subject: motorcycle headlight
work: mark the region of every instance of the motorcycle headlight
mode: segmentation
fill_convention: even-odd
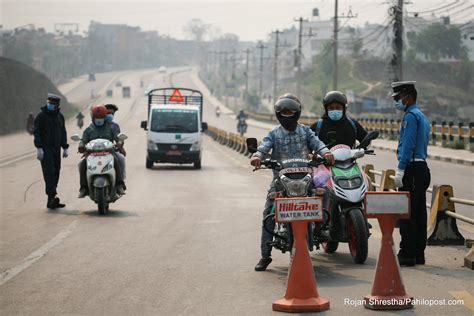
[[[345,179],[341,179],[337,180],[337,185],[344,189],[354,189],[360,187],[360,186],[362,183],[362,178],[360,177],[354,177],[356,178]]]
[[[200,149],[199,146],[199,142],[196,142],[192,144],[190,148],[190,151],[198,151]]]
[[[105,165],[102,170],[101,173],[104,173],[112,169],[113,169],[113,161],[111,161]]]
[[[149,140],[148,141],[148,149],[151,150],[158,150],[158,148],[157,144]]]
[[[310,185],[311,183],[312,178],[310,174],[309,174],[304,177],[305,178],[299,179],[291,179],[286,176],[283,175],[281,178],[281,182],[285,188],[286,192],[289,197],[293,197],[306,196]]]

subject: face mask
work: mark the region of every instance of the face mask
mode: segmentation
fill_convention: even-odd
[[[55,105],[51,103],[47,103],[47,110],[52,111],[53,111],[57,108],[56,107]]]
[[[405,107],[405,106],[402,101],[402,100],[399,99],[398,101],[394,101],[394,107],[398,110],[403,111]]]
[[[105,120],[102,118],[98,119],[97,117],[95,120],[94,118],[94,122],[96,126],[100,126],[104,125]]]
[[[114,115],[112,114],[107,114],[106,117],[106,119],[108,122],[112,122],[114,117]]]
[[[328,115],[331,120],[336,121],[340,120],[343,116],[343,111],[337,110],[333,110],[335,111],[328,111]]]
[[[280,123],[286,130],[291,131],[295,131],[298,123],[298,118],[300,118],[296,115],[295,115],[288,117],[282,116],[282,115],[278,113],[277,116],[278,119]]]

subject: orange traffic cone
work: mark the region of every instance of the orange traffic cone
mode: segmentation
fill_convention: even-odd
[[[287,289],[284,297],[274,302],[272,307],[274,311],[293,312],[318,312],[328,310],[330,305],[328,300],[322,298],[318,295],[316,281],[311,260],[309,255],[307,241],[307,221],[294,221],[292,225],[294,240],[294,246],[291,259],[287,282]]]
[[[390,215],[382,215],[378,217],[382,235],[381,247],[377,264],[376,271],[371,294],[364,297],[365,302],[364,306],[369,309],[380,310],[396,310],[413,308],[413,297],[406,294],[405,288],[401,277],[399,264],[395,254],[394,243],[392,236],[397,218],[396,216]]]

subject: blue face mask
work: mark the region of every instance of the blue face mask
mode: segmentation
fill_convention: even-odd
[[[55,105],[51,103],[47,103],[47,110],[50,111],[54,111],[56,109],[56,105]]]
[[[394,101],[394,106],[397,110],[402,111],[404,110],[405,106],[401,100],[397,100],[399,101]]]
[[[112,122],[114,117],[114,115],[112,114],[107,114],[106,117],[106,119],[108,122]]]
[[[333,111],[328,111],[328,115],[331,120],[336,121],[340,120],[343,116],[343,111],[339,110],[335,110]]]
[[[94,118],[94,122],[96,126],[103,126],[105,122],[106,121],[102,118],[98,119],[100,118],[96,118],[95,120]]]

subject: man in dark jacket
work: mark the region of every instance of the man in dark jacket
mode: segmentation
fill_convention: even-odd
[[[329,144],[328,149],[335,145],[344,144],[352,148],[356,145],[356,140],[360,141],[366,137],[367,133],[363,127],[358,122],[347,116],[346,112],[347,106],[347,98],[342,92],[336,91],[330,91],[325,96],[322,101],[325,111],[325,113],[322,118],[311,125],[311,128],[319,138],[322,141],[326,144]],[[327,136],[329,132],[336,132],[336,136],[332,137]],[[335,143],[330,144],[334,138]]]
[[[61,164],[61,146],[63,150],[62,158],[68,158],[68,152],[67,133],[65,127],[65,121],[64,117],[60,111],[60,97],[53,94],[48,94],[47,100],[47,104],[41,108],[41,112],[36,117],[34,124],[34,144],[37,149],[37,159],[41,161],[43,176],[45,183],[45,190],[48,197],[47,202],[47,208],[52,209],[65,207],[57,196],[57,186],[59,179]]]

